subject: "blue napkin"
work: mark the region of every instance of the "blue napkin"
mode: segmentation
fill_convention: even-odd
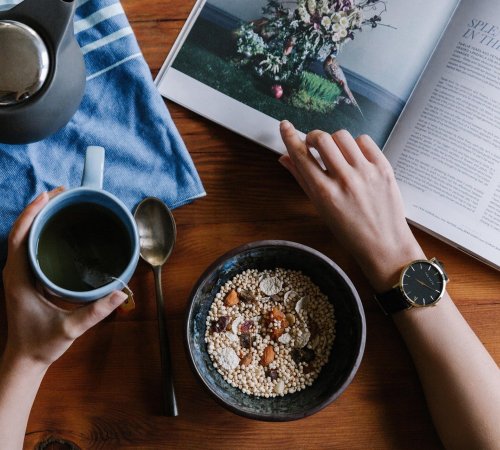
[[[85,94],[79,109],[69,123],[55,134],[39,142],[26,145],[0,145],[0,268],[5,262],[7,237],[14,220],[29,202],[41,192],[58,186],[75,187],[80,185],[86,147],[90,145],[104,146],[106,150],[104,188],[118,197],[131,209],[145,196],[155,196],[165,201],[173,209],[205,195],[199,176],[160,95],[155,88],[150,71],[144,59],[120,2],[116,0],[79,0],[74,19],[75,34],[84,54],[87,77]],[[13,0],[0,0],[0,10],[13,6]]]

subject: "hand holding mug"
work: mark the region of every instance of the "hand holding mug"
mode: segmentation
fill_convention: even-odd
[[[49,193],[43,192],[23,211],[15,223],[9,236],[7,261],[3,274],[8,324],[8,336],[4,359],[19,359],[40,365],[41,370],[47,367],[64,353],[77,337],[106,317],[128,297],[123,292],[115,291],[98,301],[71,311],[64,310],[51,303],[35,286],[35,281],[27,258],[27,243],[29,231],[35,217],[47,204],[50,198],[58,194],[62,189],[57,189]]]

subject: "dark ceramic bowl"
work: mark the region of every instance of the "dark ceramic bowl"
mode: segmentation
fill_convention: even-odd
[[[220,257],[205,271],[196,284],[190,296],[185,334],[188,353],[194,371],[205,386],[218,402],[235,413],[248,418],[269,421],[285,421],[299,419],[315,413],[334,401],[345,390],[352,380],[360,364],[365,347],[366,329],[363,308],[356,290],[344,272],[331,260],[316,250],[297,243],[285,241],[258,241],[237,248]],[[300,271],[309,276],[334,305],[336,322],[336,335],[328,361],[313,384],[302,391],[280,397],[266,398],[250,396],[227,383],[214,367],[208,353],[204,339],[206,328],[206,317],[215,296],[223,284],[237,274],[247,269],[254,268],[260,270],[277,268],[278,267]]]

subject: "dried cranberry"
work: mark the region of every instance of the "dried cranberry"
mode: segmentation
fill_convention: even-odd
[[[266,372],[266,376],[273,380],[273,381],[277,379],[279,375],[278,370],[274,369],[271,369]]]
[[[254,326],[254,322],[251,320],[245,320],[240,326],[240,331],[243,333],[248,333]]]
[[[247,349],[251,348],[252,344],[252,336],[248,333],[244,333],[240,335],[240,341],[241,347]]]
[[[220,332],[225,331],[228,324],[229,324],[230,318],[227,316],[222,316],[218,318],[218,320],[212,322],[211,329],[212,332]]]
[[[293,360],[296,364],[299,364],[301,361],[301,349],[293,349],[291,353],[291,356]]]

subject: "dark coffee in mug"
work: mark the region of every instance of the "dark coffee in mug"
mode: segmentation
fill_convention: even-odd
[[[42,272],[55,284],[64,289],[81,292],[95,289],[105,285],[120,277],[132,258],[131,240],[126,228],[122,221],[117,217],[109,209],[94,203],[77,203],[65,207],[48,220],[40,233],[37,249],[37,259]]]

